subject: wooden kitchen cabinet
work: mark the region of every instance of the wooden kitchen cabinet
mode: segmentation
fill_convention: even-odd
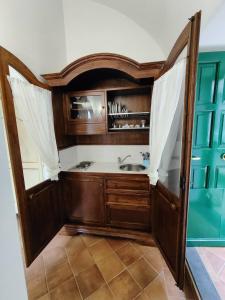
[[[102,134],[106,133],[106,114],[105,95],[103,91],[84,91],[80,92],[69,92],[64,94],[63,105],[64,116],[65,128],[65,133],[68,135],[91,135]]]
[[[121,174],[107,174],[103,173],[96,175],[94,173],[62,172],[65,213],[65,217],[68,222],[79,224],[87,224],[104,226],[109,229],[109,227],[138,230],[150,231],[151,227],[150,204],[150,194],[149,181],[147,175]]]
[[[153,220],[152,225],[154,238],[173,274],[178,286],[183,288],[186,241],[186,231],[190,169],[192,138],[192,127],[194,111],[194,103],[196,71],[200,25],[200,11],[189,19],[190,20],[178,38],[166,61],[160,62],[139,63],[133,60],[120,55],[103,53],[90,55],[77,60],[66,67],[60,73],[45,74],[46,83],[39,81],[31,71],[17,58],[5,49],[0,46],[1,75],[0,79],[2,94],[2,102],[14,182],[20,219],[21,235],[23,239],[23,247],[27,267],[36,258],[61,227],[69,225],[73,222],[82,224],[79,229],[77,225],[74,232],[87,232],[82,223],[101,225],[104,230],[100,230],[97,226],[91,226],[94,234],[110,234],[110,229],[113,236],[122,236],[122,230],[117,228],[113,231],[111,227],[121,224],[121,227],[130,222],[130,218],[136,218],[134,226],[141,223],[141,218],[135,212],[141,213],[144,220],[141,224],[147,224],[148,217],[136,208],[152,209]],[[55,128],[58,148],[63,148],[74,145],[86,144],[91,145],[102,144],[113,145],[117,144],[122,145],[149,144],[149,135],[147,130],[130,130],[126,132],[108,132],[102,135],[98,134],[103,128],[96,130],[97,126],[101,125],[102,121],[96,122],[92,120],[87,122],[70,120],[64,120],[63,107],[63,94],[78,90],[92,90],[134,87],[153,86],[155,80],[162,77],[174,66],[185,47],[187,47],[187,61],[185,82],[184,113],[182,143],[182,154],[181,163],[182,169],[180,194],[179,198],[174,194],[174,190],[169,190],[160,183],[155,187],[151,206],[149,201],[146,205],[144,192],[139,198],[139,192],[130,186],[117,187],[107,200],[108,188],[105,188],[108,176],[115,177],[111,174],[91,176],[84,172],[85,178],[75,178],[78,174],[71,179],[61,177],[64,185],[64,196],[61,198],[61,188],[59,183],[59,200],[50,181],[35,187],[35,190],[29,191],[25,190],[24,178],[13,97],[7,78],[9,74],[9,67],[15,68],[29,83],[48,90],[53,89],[53,104]],[[96,72],[101,73],[103,81],[94,82],[93,78],[96,78]],[[176,246],[167,247],[170,241],[169,236],[176,240]],[[125,235],[132,238],[138,235],[136,231]],[[52,215],[51,204],[55,199],[60,205],[53,204],[54,213]],[[64,220],[60,219],[62,206],[64,204]],[[105,212],[108,205],[110,212],[105,221]],[[44,238],[35,238],[40,233],[46,234]],[[109,124],[110,117],[105,119],[106,129]],[[132,212],[124,214],[125,208],[129,208]],[[71,124],[71,128],[67,128],[65,133],[65,124]],[[89,82],[83,79],[89,73]],[[115,175],[116,181],[120,182],[119,176]],[[43,216],[41,212],[44,212],[45,221],[41,221]],[[134,204],[141,198],[140,204]],[[32,224],[40,216],[40,220]],[[139,231],[139,237],[144,235]],[[163,223],[158,220],[164,218]],[[139,180],[133,177],[134,182]],[[127,198],[133,195],[132,200]],[[35,224],[39,224],[38,230]],[[136,112],[147,113],[137,110]],[[93,198],[98,200],[93,202]],[[122,210],[122,214],[117,212]],[[129,204],[125,204],[128,200]]]
[[[95,176],[80,176],[75,173],[68,174],[63,182],[64,201],[65,213],[65,217],[69,222],[73,222],[83,224],[89,224],[104,225],[104,193],[103,178]],[[75,174],[78,176],[73,176]]]
[[[145,175],[133,175],[125,174],[123,175],[116,175],[106,178],[105,183],[106,188],[105,192],[106,196],[106,221],[107,225],[114,227],[123,228],[127,228],[131,229],[138,230],[150,231],[151,226],[150,205],[150,187],[148,177]]]

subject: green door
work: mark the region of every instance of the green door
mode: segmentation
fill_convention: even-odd
[[[188,246],[216,246],[225,245],[225,81],[225,52],[208,52],[199,54],[195,108],[195,115],[193,133],[191,180],[190,185],[188,221]]]

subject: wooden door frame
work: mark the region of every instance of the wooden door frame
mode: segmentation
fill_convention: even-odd
[[[182,150],[181,157],[181,171],[180,178],[182,185],[180,189],[180,202],[173,200],[171,202],[171,206],[176,205],[174,206],[179,212],[179,225],[177,249],[181,249],[178,251],[179,255],[177,261],[179,262],[177,275],[171,270],[175,277],[177,284],[180,288],[183,288],[184,282],[184,274],[185,262],[187,215],[189,192],[190,171],[192,144],[192,134],[194,110],[195,92],[196,76],[198,52],[198,43],[195,42],[199,40],[200,23],[201,17],[201,10],[192,17],[176,41],[158,77],[159,78],[174,66],[177,59],[186,46],[187,48],[187,57],[185,81],[184,105],[183,120]],[[165,191],[163,184],[159,180],[157,187],[160,191]],[[171,192],[167,191],[170,195],[170,199],[176,199],[177,197]],[[163,252],[162,254],[167,262],[168,261]],[[156,187],[151,186],[155,191]]]
[[[29,265],[33,259],[33,255],[30,251],[31,247],[30,243],[31,243],[29,236],[29,228],[27,225],[29,219],[27,205],[26,206],[27,196],[25,186],[21,154],[19,142],[18,132],[16,122],[16,118],[13,97],[12,93],[7,77],[9,74],[9,68],[10,66],[20,73],[23,76],[27,79],[30,83],[45,89],[49,89],[48,85],[38,80],[33,73],[29,70],[27,66],[11,53],[3,47],[0,47],[0,85],[2,97],[2,103],[8,146],[13,178],[15,190],[20,222],[21,222],[20,230],[23,232],[21,233],[24,250],[26,254],[25,256],[26,264]]]

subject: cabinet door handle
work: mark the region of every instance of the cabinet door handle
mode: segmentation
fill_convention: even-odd
[[[221,159],[224,160],[225,160],[225,154],[224,152],[221,156]]]
[[[197,156],[192,156],[192,158],[191,159],[195,161],[201,160],[201,157]]]

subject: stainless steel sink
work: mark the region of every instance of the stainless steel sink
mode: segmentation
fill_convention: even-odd
[[[124,171],[134,171],[136,172],[141,171],[146,169],[147,168],[143,165],[139,164],[123,164],[122,166],[121,164],[119,168]]]

